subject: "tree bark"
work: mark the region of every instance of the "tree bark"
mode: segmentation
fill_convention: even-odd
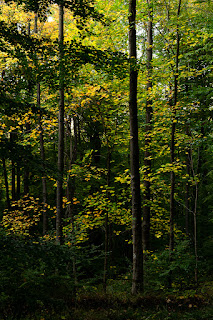
[[[191,147],[190,160],[190,164],[193,178],[195,182],[195,197],[194,201],[193,218],[193,226],[194,244],[195,263],[194,275],[195,279],[195,284],[198,285],[198,258],[197,239],[197,214],[198,196],[198,182],[196,179],[196,173],[195,171],[193,157],[192,158],[193,151]],[[199,163],[199,158],[198,161]]]
[[[109,260],[108,262],[109,254],[109,231],[110,227],[109,225],[109,221],[108,208],[105,217],[105,243],[104,264],[104,268],[103,285],[104,291],[106,294],[107,286],[107,279],[109,275],[108,276]],[[107,182],[107,186],[108,188],[110,187],[111,171],[111,149],[109,145],[109,141],[107,141]],[[110,200],[110,195],[109,190],[107,190],[107,199]]]
[[[190,196],[190,185],[188,179],[188,178],[190,175],[190,165],[191,153],[191,149],[189,148],[187,148],[186,163],[186,170],[187,176],[188,174],[187,181],[185,187],[185,230],[187,235],[189,235],[190,231],[190,227],[189,210],[189,206],[190,200],[189,202]],[[187,124],[186,130],[186,134],[189,136],[190,134],[188,125]]]
[[[27,195],[29,194],[29,176],[30,174],[29,169],[29,165],[27,160],[24,160],[24,194]],[[28,78],[28,93],[31,98],[31,96],[32,92],[30,91],[32,90],[31,83],[29,75]],[[26,122],[26,133],[30,133],[31,129],[30,123],[28,122]],[[27,32],[27,34],[30,35],[30,18],[28,21]]]
[[[16,191],[15,180],[16,180],[15,178],[16,174],[15,165],[15,161],[12,159],[11,163],[12,167],[11,175],[12,179],[12,201],[15,201],[16,195]],[[11,132],[10,135],[10,141],[12,146],[12,150],[14,146],[13,145],[15,136],[14,138],[14,132]]]
[[[43,212],[43,234],[44,236],[47,232],[48,228],[48,222],[46,209],[47,199],[47,191],[46,174],[45,157],[44,140],[43,133],[42,120],[41,101],[41,93],[40,84],[38,81],[36,86],[37,92],[37,106],[39,113],[39,121],[40,141],[40,152],[42,163],[43,174],[42,175],[42,192]],[[34,33],[38,33],[38,26],[37,21],[38,23],[38,18],[37,14],[35,14],[34,27]]]
[[[174,81],[174,95],[172,111],[172,124],[171,133],[170,154],[170,159],[172,166],[175,164],[175,142],[176,120],[176,107],[178,99],[178,84],[179,62],[179,49],[180,43],[179,24],[177,20],[176,34],[177,45],[176,48],[175,66]],[[175,201],[174,197],[175,193],[175,174],[174,170],[172,170],[170,176],[170,185],[171,183],[170,192],[170,231],[169,242],[170,262],[172,259],[172,253],[174,249],[174,228],[175,206]],[[177,19],[178,21],[180,14],[181,4],[181,0],[179,0],[177,14]],[[169,287],[171,287],[171,273],[169,276]]]
[[[20,199],[21,189],[21,179],[20,170],[19,163],[17,163],[17,182],[16,180],[17,187],[16,196],[16,200],[19,200]]]
[[[47,199],[47,191],[46,174],[45,157],[44,140],[43,133],[42,120],[42,116],[40,106],[40,85],[41,84],[37,83],[37,105],[39,108],[39,121],[40,141],[40,154],[41,156],[43,173],[42,178],[42,192],[43,212],[43,234],[44,236],[47,232],[48,228],[48,222],[46,209]]]
[[[76,118],[74,116],[73,120],[74,138],[74,145],[72,139],[71,125],[72,127],[71,120],[70,118],[70,127],[67,123],[67,133],[68,131],[70,137],[69,154],[69,163],[68,170],[71,170],[72,166],[72,164],[76,162],[77,156],[77,146],[78,142],[77,135],[78,137],[77,128]],[[75,178],[70,176],[68,176],[67,185],[67,199],[69,203],[67,209],[66,219],[67,218],[69,218],[74,228],[74,224],[73,225],[74,220],[73,205],[73,199],[75,192]],[[72,230],[74,233],[74,229]]]
[[[129,105],[130,121],[130,156],[131,178],[132,207],[132,222],[133,244],[133,269],[132,290],[132,294],[136,294],[143,290],[143,260],[142,237],[142,222],[140,185],[139,160],[138,132],[137,104],[137,66],[136,43],[136,29],[135,25],[136,15],[136,0],[129,0],[129,47],[130,69]]]
[[[8,180],[7,171],[5,158],[2,158],[3,168],[4,175],[5,185],[6,192],[7,206],[9,210],[11,206],[9,192]]]
[[[144,193],[143,216],[142,230],[143,246],[143,250],[150,250],[150,202],[151,198],[150,185],[151,163],[151,150],[150,152],[151,144],[151,130],[152,108],[152,101],[150,97],[152,86],[152,55],[153,35],[153,31],[152,22],[153,14],[151,5],[150,0],[147,0],[148,10],[148,17],[147,40],[147,85],[146,90],[147,90],[146,113],[145,136],[145,146],[144,163],[145,167],[144,178],[144,189],[145,187]]]
[[[24,193],[25,195],[29,194],[29,173],[30,175],[29,168],[29,164],[27,160],[24,160]],[[30,123],[28,121],[26,124],[26,132],[29,133],[31,129]]]
[[[63,238],[62,226],[63,210],[63,180],[64,158],[64,71],[63,58],[64,54],[63,50],[64,28],[64,10],[63,5],[61,2],[59,5],[59,105],[58,126],[59,124],[58,133],[58,166],[57,189],[57,203],[56,226],[56,244],[62,244]]]

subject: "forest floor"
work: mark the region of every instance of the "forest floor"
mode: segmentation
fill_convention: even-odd
[[[32,309],[27,308],[22,305],[19,312],[14,308],[12,314],[8,308],[2,316],[0,309],[0,320],[90,320],[178,320],[213,320],[213,280],[205,283],[202,287],[195,290],[188,290],[176,292],[154,291],[136,296],[132,296],[127,290],[117,290],[112,293],[112,287],[108,287],[108,293],[104,294],[101,288],[92,287],[93,291],[91,293],[91,287],[80,291],[71,298],[69,294],[66,296],[65,292],[61,292],[60,297],[58,295],[56,300],[43,302],[34,301]]]
[[[63,319],[76,320],[146,320],[158,320],[162,319],[167,320],[172,319],[205,320],[209,320],[213,319],[213,305],[208,297],[205,298],[198,295],[190,298],[184,298],[183,296],[177,297],[171,295],[166,298],[158,296],[147,295],[142,297],[133,298],[125,300],[121,299],[116,299],[110,296],[99,296],[83,296],[77,301],[75,306],[71,311],[69,318],[65,318]]]
[[[189,291],[174,294],[162,292],[148,293],[134,297],[124,292],[116,293],[104,294],[99,291],[97,292],[83,292],[76,295],[75,299],[71,299],[65,303],[65,308],[58,310],[54,309],[54,311],[44,307],[38,312],[38,315],[33,315],[26,317],[20,319],[23,320],[106,320],[174,320],[213,320],[213,282],[209,282],[204,291],[199,293],[193,293]]]

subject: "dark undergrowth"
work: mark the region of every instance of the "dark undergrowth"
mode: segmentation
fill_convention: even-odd
[[[58,297],[57,303],[52,301],[45,301],[45,303],[35,301],[37,306],[33,311],[27,310],[24,305],[19,310],[19,314],[12,314],[9,309],[5,310],[0,319],[17,320],[57,320],[61,319],[74,320],[143,320],[168,320],[172,319],[201,320],[209,320],[213,319],[213,313],[212,298],[210,292],[201,292],[189,297],[187,292],[182,292],[183,295],[176,295],[164,292],[148,293],[134,297],[124,292],[119,292],[112,294],[105,294],[97,289],[96,292],[82,292],[71,298],[64,296]],[[210,283],[205,287],[210,288]]]
[[[95,247],[73,249],[65,246],[57,246],[52,242],[35,241],[9,236],[2,232],[0,239],[0,320],[119,320],[162,320],[176,319],[185,320],[213,320],[213,310],[212,306],[213,296],[213,280],[205,273],[202,281],[197,288],[191,283],[182,280],[184,273],[175,278],[172,290],[167,291],[163,279],[163,273],[159,281],[152,269],[152,279],[145,278],[145,293],[137,296],[131,296],[131,272],[114,274],[113,279],[108,279],[107,294],[103,294],[102,281],[102,268],[103,256],[99,248]],[[75,262],[77,278],[73,272],[73,261]]]

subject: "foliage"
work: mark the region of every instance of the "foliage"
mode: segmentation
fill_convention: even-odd
[[[75,250],[67,246],[57,246],[51,241],[23,239],[19,236],[15,236],[7,235],[3,229],[1,229],[1,242],[0,240],[1,252],[0,274],[1,280],[0,284],[1,290],[0,303],[1,317],[14,315],[16,318],[23,317],[28,313],[41,312],[41,310],[63,310],[67,308],[66,304],[74,298],[76,285],[80,288],[83,286],[85,288],[90,285],[89,278],[98,280],[100,276],[99,273],[100,268],[99,265],[102,259],[98,248],[79,248]],[[76,274],[73,274],[73,263],[75,260],[78,283],[75,283]],[[87,279],[85,284],[85,278]]]
[[[148,76],[146,56],[147,45],[148,7],[146,1],[137,1],[138,99],[138,114],[141,190],[143,201],[145,190],[144,179],[150,183],[150,199],[141,205],[150,207],[150,251],[145,252],[144,268],[145,274],[145,291],[172,294],[185,297],[171,304],[155,299],[156,310],[145,308],[137,310],[137,303],[129,306],[125,291],[130,291],[131,274],[132,270],[131,201],[129,158],[129,120],[128,101],[129,97],[128,54],[128,2],[119,0],[113,1],[63,1],[65,14],[64,27],[64,91],[65,95],[64,136],[63,226],[64,244],[60,247],[55,245],[57,168],[59,63],[58,26],[58,1],[5,1],[0,5],[0,169],[1,265],[1,317],[26,318],[38,313],[38,318],[99,319],[102,312],[102,319],[173,319],[199,319],[204,311],[198,307],[188,308],[197,304],[193,300],[203,281],[212,281],[212,205],[213,201],[212,132],[212,34],[213,26],[212,3],[208,1],[181,1],[181,11],[177,19],[178,1],[151,1],[153,12],[153,44],[152,75]],[[168,239],[170,235],[170,174],[175,173],[175,185],[174,250],[168,250]],[[146,130],[146,116],[147,100],[152,103],[152,117],[148,134]],[[175,123],[175,160],[171,163],[171,128]],[[104,272],[107,276],[107,292],[114,297],[104,298],[100,288]],[[147,174],[143,154],[148,148],[151,171]],[[194,271],[197,262],[198,268],[198,289],[194,281]],[[175,86],[173,79],[177,79],[177,102],[174,106]],[[48,217],[48,228],[43,232],[43,217]],[[172,290],[167,292],[168,277],[172,278]],[[79,308],[73,311],[72,306],[74,294]],[[176,56],[177,44],[177,32],[179,36],[179,57]],[[152,88],[146,89],[148,81],[152,81]],[[93,308],[97,301],[101,310]],[[210,319],[208,306],[205,318]],[[42,186],[46,180],[46,195]],[[40,89],[40,101],[38,101],[38,84]],[[100,294],[100,302],[94,293]],[[145,143],[148,138],[150,142],[148,147]],[[178,71],[175,67],[178,58]],[[86,289],[85,305],[83,298]],[[180,301],[186,299],[185,304]]]
[[[168,286],[168,278],[170,274],[172,274],[173,280],[173,285],[172,290],[180,292],[194,286],[192,277],[195,266],[195,261],[190,241],[186,239],[184,240],[179,239],[179,241],[176,245],[171,257],[168,248],[161,252],[148,252],[146,257],[145,264],[145,268],[151,272],[147,273],[147,278],[146,280],[149,285],[156,289],[162,289],[166,290]],[[199,270],[201,271],[204,265],[200,262]]]
[[[18,318],[26,313],[42,309],[44,306],[64,308],[61,304],[63,298],[73,295],[73,283],[72,266],[68,267],[72,262],[72,256],[66,248],[61,248],[49,243],[37,243],[30,240],[22,240],[18,237],[8,236],[1,229],[1,300],[1,316],[13,314]]]
[[[36,233],[36,227],[41,219],[41,216],[44,210],[39,202],[39,198],[35,199],[31,197],[26,196],[21,199],[17,201],[14,201],[11,205],[12,209],[8,213],[8,209],[5,210],[3,216],[1,224],[8,234],[16,234],[21,235],[25,237],[33,234],[35,237]],[[32,232],[32,228],[34,229]]]

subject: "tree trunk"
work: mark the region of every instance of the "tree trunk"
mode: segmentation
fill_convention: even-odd
[[[27,160],[24,160],[24,193],[25,195],[29,194],[29,164]],[[27,122],[26,125],[26,132],[29,133],[31,129],[30,125],[31,124]]]
[[[63,31],[64,25],[64,12],[63,5],[62,2],[59,6],[59,111],[58,122],[59,126],[58,131],[58,166],[57,189],[57,203],[56,226],[56,243],[61,245],[63,238],[62,226],[63,210],[63,180],[64,158],[64,74],[63,55],[64,55],[63,51],[63,47],[64,29]]]
[[[198,195],[198,183],[194,166],[193,157],[192,158],[193,151],[191,147],[190,160],[190,164],[193,178],[195,182],[195,197],[194,201],[193,218],[193,226],[194,240],[194,244],[195,262],[194,276],[195,278],[195,284],[198,285],[198,259],[197,240],[197,213]],[[199,158],[198,161],[199,163]]]
[[[17,164],[17,182],[16,180],[17,187],[16,196],[16,200],[19,200],[20,199],[21,189],[21,181],[20,168],[18,162]]]
[[[175,67],[174,82],[174,95],[172,111],[172,123],[171,134],[170,155],[170,159],[172,166],[175,164],[175,141],[176,119],[176,108],[178,97],[178,84],[179,62],[179,47],[180,43],[179,24],[177,20],[176,35],[177,42],[176,53]],[[175,193],[175,174],[173,170],[172,169],[170,176],[170,182],[171,186],[170,191],[170,233],[169,242],[170,262],[172,258],[172,253],[174,249],[174,228],[175,206],[175,201],[174,197]],[[179,19],[180,12],[181,6],[181,0],[179,0],[177,15],[177,19]],[[169,287],[171,287],[171,273],[169,276]]]
[[[198,284],[198,258],[197,241],[197,211],[198,193],[198,183],[196,180],[195,191],[195,196],[194,211],[193,215],[194,217],[194,244],[195,262],[195,271],[194,269],[195,275],[195,282],[197,286]]]
[[[76,120],[77,119],[73,118],[74,139],[74,143],[73,145],[71,127],[72,127],[71,120],[70,118],[70,126],[67,125],[67,130],[70,136],[69,156],[69,163],[68,170],[71,170],[72,166],[72,164],[76,162],[77,156],[77,142],[78,144],[77,135],[77,127]],[[67,187],[67,199],[69,203],[67,209],[66,219],[67,218],[69,218],[74,228],[73,222],[74,221],[73,204],[73,199],[75,192],[75,178],[70,176],[68,176]],[[74,229],[72,230],[74,233]]]
[[[185,187],[185,230],[187,235],[189,235],[190,231],[190,225],[189,220],[190,222],[189,215],[189,211],[190,213],[189,206],[190,200],[189,202],[190,196],[190,185],[188,179],[188,178],[190,175],[190,165],[191,153],[191,149],[189,148],[187,149],[186,162],[186,170],[187,176],[188,174],[187,181]],[[187,124],[186,131],[186,133],[189,137],[189,128]]]
[[[37,105],[39,108],[39,120],[40,140],[40,153],[42,161],[42,167],[43,171],[42,178],[42,192],[43,212],[43,234],[44,236],[47,232],[48,228],[48,222],[46,209],[47,199],[47,191],[46,174],[45,157],[44,140],[43,135],[42,118],[40,106],[40,85],[38,82],[37,87]]]
[[[29,164],[27,160],[24,160],[24,195],[28,195],[29,193],[29,173],[30,175],[29,168]],[[30,123],[28,122],[26,122],[26,133],[30,133],[31,129]],[[32,89],[30,79],[29,77],[28,82],[28,86],[29,96],[31,96],[31,91]],[[30,35],[30,18],[28,21],[27,32],[27,34]]]
[[[152,55],[153,33],[152,20],[153,14],[151,5],[149,0],[147,0],[148,8],[148,18],[147,41],[147,88],[146,86],[147,91],[146,112],[145,138],[145,146],[144,163],[145,167],[144,180],[144,188],[145,186],[144,194],[143,217],[142,229],[143,247],[144,250],[149,250],[150,246],[150,202],[151,198],[150,189],[151,160],[151,154],[150,150],[151,146],[151,129],[152,107],[152,101],[150,97],[152,86]]]
[[[132,207],[132,217],[133,247],[133,269],[132,290],[132,294],[136,294],[143,290],[143,261],[142,238],[142,224],[141,203],[140,184],[139,161],[138,131],[137,106],[137,67],[136,44],[136,29],[135,25],[136,13],[136,0],[129,0],[129,46],[130,68],[130,86],[129,101],[130,123],[130,156],[131,178]]]
[[[69,173],[67,184],[67,196],[68,204],[66,218],[70,219],[69,220],[69,223],[71,223],[72,229],[72,237],[73,241],[72,246],[76,245],[75,244],[75,232],[74,219],[73,200],[75,193],[75,177],[71,177]],[[71,170],[72,166],[72,164],[76,162],[77,156],[78,133],[77,126],[77,121],[76,117],[73,118],[74,138],[74,144],[73,146],[72,135],[72,131],[71,118],[70,121],[70,127],[67,122],[67,130],[70,136],[69,157],[69,165],[68,169]],[[74,286],[74,293],[76,293],[78,280],[77,276],[76,263],[76,258],[74,254],[73,261],[73,266]]]
[[[43,133],[42,120],[41,101],[40,97],[41,95],[40,88],[40,84],[41,83],[37,82],[37,106],[39,114],[39,121],[40,141],[40,152],[42,163],[43,174],[42,175],[42,192],[43,212],[43,234],[44,236],[47,232],[48,226],[48,222],[46,209],[47,199],[47,189],[46,176],[45,157],[44,140]],[[35,16],[34,33],[37,33],[38,31],[37,23],[38,19],[37,13]]]
[[[104,264],[104,268],[103,285],[104,291],[106,294],[107,286],[108,271],[109,263],[108,259],[109,257],[109,223],[108,208],[105,217],[105,243]],[[109,145],[109,142],[106,143],[108,143],[107,148],[107,187],[109,188],[110,187],[111,171],[111,149]],[[107,199],[110,200],[110,194],[108,189],[107,190]]]
[[[16,195],[15,180],[16,180],[15,177],[16,170],[15,169],[15,161],[12,159],[11,163],[12,167],[11,178],[12,176],[12,201],[15,201]],[[14,132],[11,132],[10,135],[10,140],[12,149],[13,149],[14,137],[15,139],[14,134]]]
[[[9,191],[8,180],[7,171],[5,158],[2,158],[3,168],[4,175],[5,185],[6,192],[7,206],[9,210],[11,206],[10,201]]]

